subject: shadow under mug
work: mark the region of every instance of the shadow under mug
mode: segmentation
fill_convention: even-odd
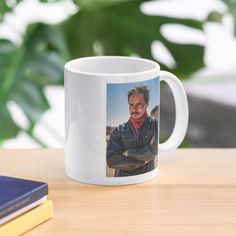
[[[68,177],[84,183],[100,185],[124,185],[144,182],[158,175],[158,155],[176,149],[181,143],[186,133],[188,122],[188,105],[186,95],[183,87],[177,76],[165,71],[161,71],[158,63],[147,59],[117,56],[97,56],[76,59],[65,63],[65,123],[66,127],[65,152],[65,170]],[[171,88],[175,102],[176,116],[175,125],[172,134],[164,143],[159,143],[160,81],[165,81]]]

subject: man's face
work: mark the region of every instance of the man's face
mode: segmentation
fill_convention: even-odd
[[[138,119],[142,117],[146,112],[148,104],[149,103],[145,103],[144,97],[143,94],[133,94],[135,95],[131,95],[129,99],[129,106],[130,116],[134,119]]]

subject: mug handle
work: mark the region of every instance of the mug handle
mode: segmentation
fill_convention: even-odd
[[[169,72],[164,71],[160,71],[160,82],[164,81],[168,84],[172,91],[175,103],[175,107],[176,115],[174,128],[170,136],[164,143],[160,143],[158,147],[159,151],[160,154],[168,152],[173,150],[177,148],[182,142],[185,136],[187,130],[189,114],[187,97],[183,86],[179,79],[176,76]]]

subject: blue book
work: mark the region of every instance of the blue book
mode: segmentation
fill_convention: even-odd
[[[5,217],[16,211],[25,207],[48,195],[48,184],[46,183],[35,181],[5,176],[0,176],[0,219]]]

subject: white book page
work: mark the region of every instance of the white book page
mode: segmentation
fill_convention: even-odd
[[[22,208],[16,211],[1,219],[0,220],[0,227],[3,223],[4,224],[20,215],[35,207],[39,205],[45,201],[47,200],[47,196],[46,196],[42,198]]]

